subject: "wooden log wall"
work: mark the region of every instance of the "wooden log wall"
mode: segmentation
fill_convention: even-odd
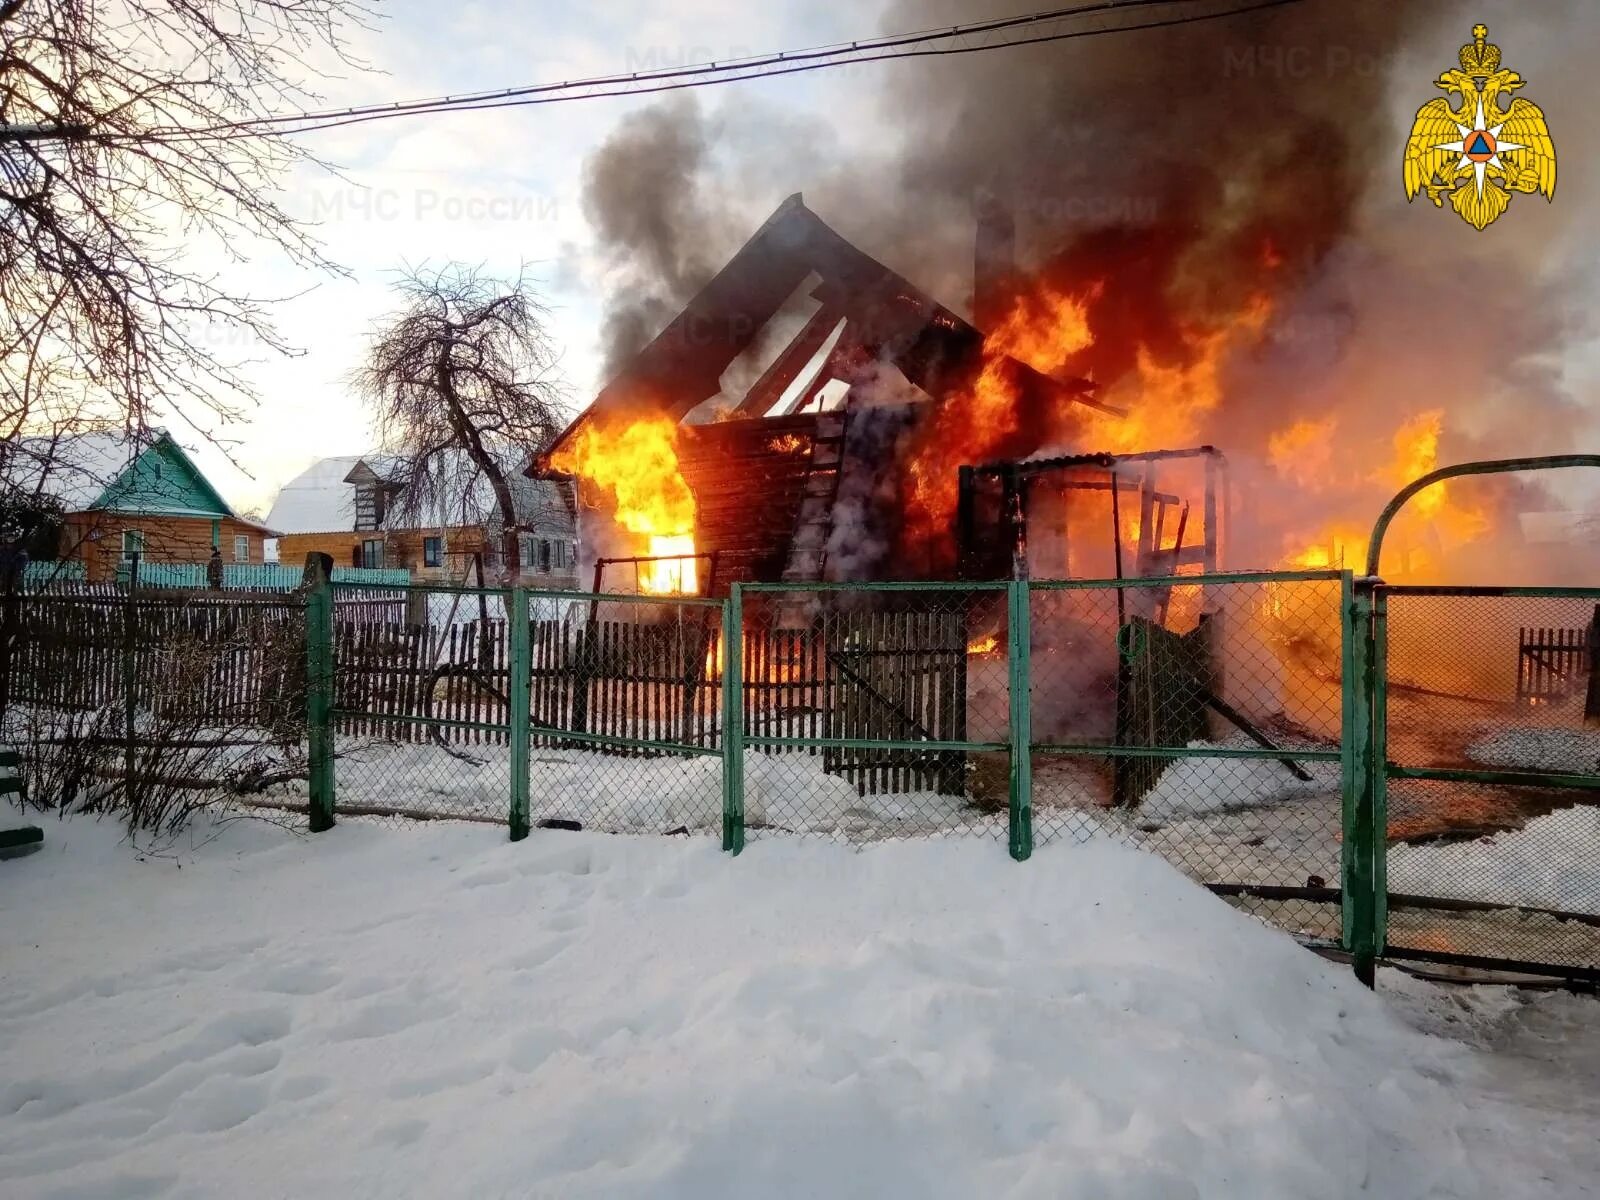
[[[724,595],[730,582],[781,577],[810,474],[811,444],[818,423],[815,413],[758,420],[737,420],[682,427],[678,451],[679,469],[696,499],[696,546],[719,551],[717,591]]]

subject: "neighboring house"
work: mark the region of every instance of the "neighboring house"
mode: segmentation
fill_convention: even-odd
[[[482,555],[487,570],[497,568],[501,543],[498,509],[489,485],[481,478],[463,494],[444,496],[434,506],[434,520],[426,522],[400,518],[397,505],[405,484],[396,458],[379,453],[321,459],[281,488],[266,521],[280,533],[276,552],[281,563],[299,566],[310,552],[328,553],[337,565],[410,570],[414,579],[438,582],[465,581],[475,556]],[[530,479],[517,470],[508,473],[516,508],[522,566],[520,581],[531,586],[575,587],[577,547],[572,488],[563,482]]]
[[[215,546],[227,563],[262,563],[264,540],[274,535],[268,526],[238,515],[171,436],[159,430],[146,439],[134,440],[113,431],[20,440],[6,460],[5,481],[15,490],[59,507],[63,517],[52,541],[57,560],[81,562],[90,583],[114,579],[122,562],[136,552],[150,563],[207,563]],[[35,545],[35,559],[50,557]]]

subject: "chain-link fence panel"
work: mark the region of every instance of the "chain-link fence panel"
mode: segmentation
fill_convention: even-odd
[[[1496,964],[1517,964],[1600,978],[1600,719],[1600,680],[1594,672],[1600,589],[1385,588],[1381,719],[1386,763],[1388,946],[1393,955]]]
[[[724,602],[700,599],[605,594],[565,600],[545,595],[532,599],[530,711],[533,730],[530,776],[530,810],[533,823],[639,833],[713,834],[721,831],[724,799],[722,761],[723,731]]]
[[[337,816],[393,820],[443,818],[506,821],[510,795],[510,680],[507,591],[418,586],[360,590],[332,584],[332,728]]]
[[[526,819],[532,825],[642,832],[710,832],[720,828],[722,797],[720,757],[722,604],[716,601],[527,590],[479,589],[416,586],[396,590],[393,612],[366,601],[358,608],[341,604],[334,585],[334,704],[337,811],[342,816],[518,821],[513,807],[526,798]],[[527,612],[519,630],[512,618],[519,602]]]
[[[794,833],[856,843],[892,838],[966,834],[1005,839],[1009,823],[1010,631],[1006,585],[853,585],[833,587],[813,585],[751,585],[741,589],[743,770],[746,829],[751,837]]]
[[[1038,841],[1110,837],[1157,854],[1246,910],[1304,937],[1332,939],[1339,937],[1345,735],[1345,576],[1312,573],[1090,583],[1038,583],[1031,586],[1031,681],[1034,830]]]

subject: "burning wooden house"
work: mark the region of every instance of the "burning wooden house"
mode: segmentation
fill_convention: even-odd
[[[587,519],[623,534],[585,531],[585,544],[613,547],[596,566],[600,589],[720,592],[735,580],[810,582],[826,579],[951,576],[955,565],[947,537],[934,553],[906,554],[905,495],[920,485],[908,452],[946,396],[971,392],[984,376],[1001,376],[1025,411],[1099,406],[1087,381],[1050,376],[1009,355],[985,354],[985,333],[840,236],[795,196],[790,197],[671,323],[624,367],[548,452],[537,469],[577,476]],[[978,296],[984,300],[1009,270],[1004,233],[989,222],[979,246]],[[766,361],[741,396],[728,401],[723,379],[741,355]],[[796,316],[800,326],[775,354],[769,345],[780,315]]]
[[[1118,417],[1083,379],[1038,369],[1054,359],[1016,338],[1009,224],[993,211],[980,215],[973,309],[983,331],[844,239],[796,197],[785,202],[675,319],[625,366],[533,469],[578,478],[584,545],[597,549],[592,591],[723,594],[734,581],[788,582],[800,598],[818,581],[1159,576],[1216,568],[1224,462],[1216,450],[1129,450],[1114,454],[1039,455],[1040,446],[1078,447]],[[980,588],[969,595],[902,593],[831,603],[753,595],[744,609],[745,725],[750,734],[948,743],[1001,736],[1005,672],[1004,593]],[[1081,664],[1105,660],[1104,736],[1130,733],[1141,714],[1118,660],[1118,631],[1131,622],[1163,630],[1170,598],[1139,592],[1127,613],[1117,594],[1114,626],[1062,607],[1035,627],[1035,643],[1057,644]],[[968,762],[960,753],[831,748],[826,770],[852,776],[863,789],[966,791]],[[616,677],[615,696],[630,695],[628,674],[702,682],[718,632],[707,623],[701,633],[648,669],[593,655],[584,670]],[[609,623],[593,601],[584,643],[632,645],[640,625],[672,623],[668,643],[689,618],[675,612],[630,612]],[[1203,677],[1209,655],[1209,629],[1182,643],[1160,639],[1162,672]],[[747,387],[728,387],[736,362],[751,368]],[[1005,401],[998,420],[981,421],[991,395]],[[1144,777],[1118,789],[1131,798],[1150,784]],[[1073,329],[1051,328],[1070,347]]]

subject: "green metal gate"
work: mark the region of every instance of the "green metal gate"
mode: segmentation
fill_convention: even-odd
[[[1366,575],[1355,586],[1357,706],[1370,708],[1369,733],[1357,750],[1345,822],[1354,872],[1347,877],[1346,910],[1358,974],[1370,983],[1377,957],[1554,976],[1600,983],[1600,685],[1594,668],[1600,587],[1395,586],[1381,581],[1383,535],[1404,504],[1424,489],[1456,476],[1600,465],[1600,455],[1567,456],[1471,463],[1439,470],[1410,484],[1383,510],[1370,541]]]

